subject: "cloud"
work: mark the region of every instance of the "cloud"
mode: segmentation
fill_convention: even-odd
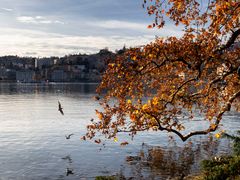
[[[37,56],[39,54],[36,52],[26,52],[25,54],[28,56]]]
[[[58,24],[62,24],[62,25],[66,23],[63,22],[58,20],[54,20],[56,21],[53,21],[53,23]]]
[[[132,29],[136,30],[141,29],[146,29],[147,25],[142,23],[137,23],[125,21],[113,20],[110,20],[106,21],[100,21],[92,23],[92,25],[94,25],[100,27],[110,29]]]
[[[148,24],[144,22],[140,23],[132,22],[128,21],[112,20],[106,20],[108,21],[104,21],[88,22],[87,24],[95,28],[99,28],[102,30],[100,31],[108,30],[112,31],[125,32],[128,34],[143,34],[161,36],[159,37],[173,36],[180,37],[182,34],[181,28],[177,30],[175,26],[171,24],[166,24],[164,29],[156,29],[158,28],[149,29],[147,28]]]
[[[111,51],[122,48],[124,44],[128,47],[133,46],[143,45],[149,42],[154,39],[154,36],[145,35],[141,36],[86,36],[81,36],[65,35],[53,33],[47,33],[38,31],[19,29],[14,29],[8,28],[6,29],[0,29],[0,55],[11,55],[28,56],[32,55],[37,56],[63,56],[67,54],[81,53],[85,53],[89,54],[98,52],[101,48],[102,49],[108,46]]]
[[[10,12],[14,10],[13,9],[7,8],[3,8],[5,7],[1,8],[2,10]]]
[[[16,18],[17,20],[18,21],[22,23],[33,24],[64,24],[64,22],[57,20],[52,20],[45,18],[47,17],[39,16],[34,16],[36,17],[28,16],[20,16]]]

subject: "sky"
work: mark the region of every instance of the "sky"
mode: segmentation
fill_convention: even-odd
[[[125,45],[127,47],[132,47],[146,44],[155,39],[155,37],[179,36],[182,32],[173,26],[169,25],[165,28],[161,30],[155,29],[148,29],[147,25],[151,24],[153,19],[147,15],[147,12],[142,7],[143,0],[0,0],[0,56],[8,55],[29,56],[39,57],[60,56],[71,54],[85,53],[88,54],[95,53],[106,47],[113,51],[120,49]]]

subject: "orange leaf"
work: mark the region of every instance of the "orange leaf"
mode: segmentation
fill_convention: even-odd
[[[148,25],[147,28],[149,29],[153,28],[152,25]]]

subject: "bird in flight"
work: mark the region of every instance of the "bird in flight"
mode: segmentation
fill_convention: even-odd
[[[73,134],[74,136],[73,132],[72,134],[66,135],[65,136],[66,139],[70,139]]]
[[[64,115],[63,109],[61,105],[60,101],[58,101],[58,112],[59,110],[61,114]]]

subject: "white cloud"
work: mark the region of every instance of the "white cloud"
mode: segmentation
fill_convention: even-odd
[[[34,17],[26,16],[19,16],[21,17],[17,17],[17,19],[19,22],[26,23],[36,23],[36,19],[32,18]]]
[[[180,37],[182,34],[181,28],[180,30],[179,27],[177,31],[176,26],[168,24],[165,25],[164,29],[153,28],[149,29],[147,28],[148,24],[144,23],[138,23],[126,21],[113,20],[109,20],[107,21],[97,21],[93,23],[92,22],[88,22],[88,25],[99,28],[106,29],[123,31],[132,32],[139,32],[143,34],[155,35],[164,37],[169,36],[173,36]]]
[[[35,56],[62,56],[67,54],[80,53],[95,53],[104,48],[108,46],[110,50],[114,50],[122,48],[125,43],[127,47],[132,46],[143,45],[149,42],[154,39],[154,36],[150,36],[146,35],[134,37],[132,36],[78,36],[72,36],[50,33],[44,33],[44,32],[28,30],[6,28],[8,29],[0,29],[0,55],[11,55],[28,56],[32,54]]]
[[[42,16],[35,16],[35,19],[41,19],[39,20],[44,19],[46,19]]]
[[[35,56],[62,56],[67,54],[82,53],[95,53],[106,47],[113,51],[122,48],[124,44],[126,47],[143,45],[148,43],[155,39],[155,34],[159,37],[174,36],[180,37],[182,33],[180,30],[173,29],[176,27],[168,25],[163,30],[153,29],[147,29],[146,24],[142,23],[136,23],[125,21],[112,20],[110,21],[95,21],[95,23],[85,23],[83,29],[81,25],[72,27],[78,29],[78,35],[67,35],[63,33],[55,33],[43,32],[39,30],[16,29],[12,28],[0,28],[0,56],[4,55]],[[62,21],[47,19],[45,16],[18,16],[17,20],[22,23],[35,24],[64,24]],[[85,29],[89,29],[87,33],[83,33]]]
[[[52,20],[45,18],[47,17],[39,16],[34,16],[36,17],[28,16],[20,16],[16,18],[17,20],[18,21],[22,23],[33,24],[63,24],[65,23],[58,20]]]
[[[133,30],[142,29],[146,29],[147,25],[142,23],[137,23],[125,21],[114,20],[110,20],[106,21],[98,21],[91,24],[99,27],[110,29],[135,29]]]
[[[54,20],[56,21],[52,21],[57,24],[62,24],[62,25],[66,23],[63,22],[58,20]]]
[[[13,9],[7,8],[3,8],[5,7],[1,8],[2,10],[10,12],[14,10]]]

